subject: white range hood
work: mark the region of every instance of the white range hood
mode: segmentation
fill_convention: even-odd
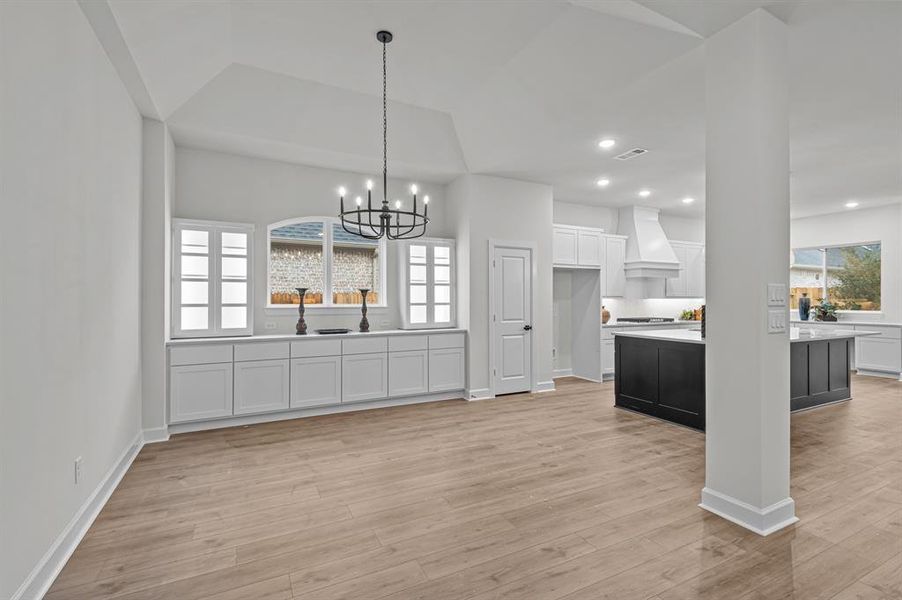
[[[619,233],[628,236],[626,246],[625,275],[627,279],[663,279],[679,277],[681,265],[659,222],[659,209],[633,206],[621,208],[619,212]]]

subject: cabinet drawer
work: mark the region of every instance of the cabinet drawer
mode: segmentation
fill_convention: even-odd
[[[457,348],[461,348],[465,347],[465,333],[451,333],[449,334],[442,334],[430,335],[428,342],[429,349]]]
[[[176,366],[202,364],[211,364],[232,362],[233,353],[233,349],[232,345],[228,345],[218,344],[219,345],[199,346],[178,346],[170,348],[170,366]]]
[[[902,328],[898,327],[874,325],[856,325],[853,330],[860,331],[864,331],[879,332],[879,335],[871,336],[863,339],[877,339],[881,338],[898,339],[902,339]]]
[[[388,349],[392,352],[403,351],[424,350],[428,349],[428,337],[425,335],[417,335],[413,336],[396,336],[388,338]]]
[[[285,342],[271,342],[269,343],[258,343],[236,344],[234,348],[234,358],[235,362],[240,362],[262,360],[270,360],[287,359],[289,356],[289,343]]]
[[[342,354],[349,355],[375,353],[386,352],[388,348],[387,337],[361,337],[363,338],[349,339],[342,340]]]
[[[298,358],[324,356],[340,356],[342,348],[342,340],[338,339],[316,339],[293,342],[291,343],[290,354],[292,358]]]

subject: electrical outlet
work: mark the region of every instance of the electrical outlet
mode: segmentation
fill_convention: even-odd
[[[380,322],[380,326],[383,327],[388,327],[390,323],[388,320],[381,320]]]
[[[79,484],[82,478],[82,470],[83,460],[80,456],[75,459],[74,466],[74,480],[75,486]]]
[[[274,322],[270,321],[266,321],[264,325],[265,329],[269,330],[273,330],[277,328],[277,324]]]

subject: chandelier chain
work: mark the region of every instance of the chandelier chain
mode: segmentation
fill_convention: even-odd
[[[387,42],[383,41],[383,105],[383,204],[388,204],[387,195]]]

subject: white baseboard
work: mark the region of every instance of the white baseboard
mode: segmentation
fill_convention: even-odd
[[[553,380],[548,380],[550,381],[538,382],[537,381],[536,388],[533,393],[539,393],[555,391],[555,385]]]
[[[168,427],[164,426],[163,427],[153,428],[143,430],[143,442],[146,444],[151,443],[164,442],[169,440],[169,432]]]
[[[555,369],[553,372],[553,378],[555,379],[565,377],[569,377],[573,375],[572,368],[567,368],[565,369]]]
[[[886,378],[895,379],[902,381],[902,374],[893,372],[887,372],[864,369],[856,369],[856,374],[863,376]]]
[[[143,433],[139,432],[135,438],[89,496],[26,579],[13,595],[11,600],[30,600],[43,598],[106,503],[143,446]]]
[[[494,396],[489,388],[475,388],[468,390],[466,397],[470,401],[491,399],[495,397]]]
[[[326,406],[315,408],[290,410],[281,412],[274,412],[193,422],[170,424],[168,428],[170,434],[175,434],[279,421],[322,415],[369,410],[374,409],[464,398],[463,391],[452,391],[405,398],[383,400]]]
[[[799,521],[794,512],[794,500],[790,497],[762,509],[753,506],[730,496],[705,487],[702,491],[702,499],[699,506],[704,509],[754,532],[762,536],[766,536]]]

